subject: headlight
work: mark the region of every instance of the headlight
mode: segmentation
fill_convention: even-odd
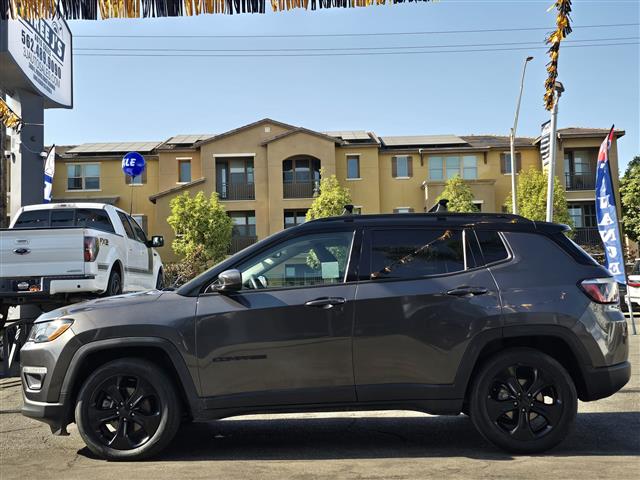
[[[73,323],[73,320],[68,318],[62,318],[51,321],[33,324],[28,340],[38,343],[48,342],[57,338],[70,328]]]

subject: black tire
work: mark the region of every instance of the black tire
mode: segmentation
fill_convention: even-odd
[[[175,435],[181,423],[181,405],[172,381],[156,366],[148,361],[136,358],[123,358],[105,364],[92,373],[83,385],[79,393],[75,411],[75,417],[79,432],[87,446],[93,453],[108,460],[141,460],[157,454],[167,447]]]
[[[156,287],[155,285],[156,290],[162,290],[164,287],[164,274],[162,269],[160,269],[157,276],[156,283]]]
[[[529,348],[515,348],[507,350],[492,357],[483,365],[472,387],[470,402],[470,417],[478,431],[489,441],[500,448],[516,453],[535,453],[547,450],[557,445],[568,435],[577,414],[577,395],[573,380],[561,364],[551,357],[537,350]]]
[[[122,282],[122,278],[119,269],[114,265],[110,274],[106,290],[103,294],[104,297],[107,297],[121,294],[123,290]]]

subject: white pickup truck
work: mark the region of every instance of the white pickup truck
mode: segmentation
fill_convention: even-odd
[[[37,305],[44,309],[98,295],[108,296],[128,292],[162,287],[163,269],[160,255],[152,248],[163,246],[163,237],[155,236],[148,240],[143,230],[133,218],[125,212],[110,205],[97,203],[61,203],[26,206],[20,209],[7,229],[0,230],[0,315],[8,307],[27,303]]]

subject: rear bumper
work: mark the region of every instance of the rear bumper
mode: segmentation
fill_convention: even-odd
[[[629,362],[624,362],[612,366],[597,368],[588,367],[583,372],[586,387],[585,398],[580,399],[584,401],[592,401],[611,396],[627,384],[631,375],[631,366]]]
[[[28,302],[34,300],[45,300],[50,298],[55,295],[65,295],[83,293],[90,293],[99,292],[104,290],[104,285],[100,285],[99,279],[94,275],[64,275],[59,276],[39,277],[0,277],[0,303],[19,304]],[[16,282],[23,282],[38,288],[39,291],[16,290],[15,286]]]

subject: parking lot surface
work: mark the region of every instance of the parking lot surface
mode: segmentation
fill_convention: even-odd
[[[631,336],[632,379],[619,393],[607,399],[579,405],[579,414],[573,431],[563,444],[542,456],[516,456],[504,453],[483,440],[466,416],[438,417],[411,412],[356,412],[342,413],[244,416],[205,424],[185,425],[163,457],[140,463],[113,463],[94,458],[84,445],[74,425],[69,426],[70,437],[53,437],[47,426],[19,415],[21,396],[19,378],[0,379],[0,475],[1,479],[151,479],[189,479],[210,478],[251,480],[332,478],[341,479],[403,479],[448,478],[535,479],[548,478],[571,479],[639,479],[640,473],[640,336]]]

